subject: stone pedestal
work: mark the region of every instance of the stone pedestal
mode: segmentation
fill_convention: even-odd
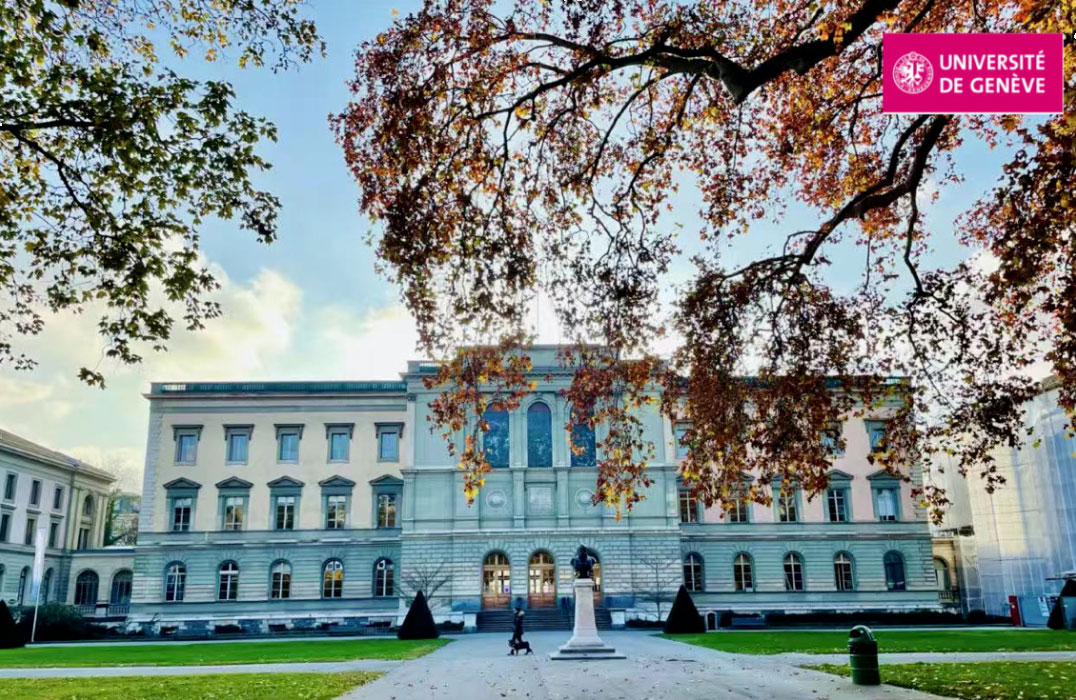
[[[615,649],[605,644],[598,635],[595,618],[593,598],[594,581],[589,579],[575,579],[574,584],[575,610],[573,635],[570,640],[557,651],[550,655],[552,660],[580,660],[625,659],[625,655],[617,653]]]

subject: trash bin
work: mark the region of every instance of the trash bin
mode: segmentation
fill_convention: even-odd
[[[850,630],[848,642],[851,677],[853,683],[857,685],[879,685],[881,681],[878,662],[878,646],[872,631],[867,626],[857,625]]]

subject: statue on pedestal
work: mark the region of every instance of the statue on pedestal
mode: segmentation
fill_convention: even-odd
[[[570,562],[574,569],[576,574],[576,578],[593,578],[593,567],[596,562],[595,558],[589,557],[588,550],[583,544],[578,549],[576,557],[572,558]]]
[[[594,590],[593,569],[597,561],[595,557],[590,556],[588,548],[581,544],[575,557],[570,560],[576,575],[573,587],[575,600],[573,636],[550,657],[555,660],[577,660],[624,659],[625,656],[606,644],[598,635],[594,605]]]

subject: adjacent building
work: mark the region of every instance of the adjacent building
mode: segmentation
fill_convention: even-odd
[[[642,415],[648,437],[656,446],[646,499],[618,521],[612,508],[594,505],[598,435],[576,428],[574,443],[590,447],[579,453],[569,449],[568,407],[560,392],[570,383],[572,370],[558,365],[555,346],[532,348],[534,387],[517,411],[489,413],[485,446],[493,469],[473,506],[466,503],[459,471],[441,436],[430,432],[430,404],[438,394],[423,384],[436,367],[411,361],[399,381],[166,383],[151,386],[149,427],[130,620],[152,632],[165,628],[196,632],[227,624],[258,631],[395,620],[418,587],[428,591],[436,617],[475,625],[481,611],[497,611],[517,602],[534,608],[564,606],[572,596],[570,559],[581,543],[596,556],[597,599],[614,622],[653,615],[683,582],[702,611],[918,610],[939,608],[930,529],[908,485],[872,467],[867,457],[884,436],[884,413],[843,423],[846,451],[835,454],[828,492],[810,501],[793,485],[775,487],[773,508],[745,502],[728,513],[701,507],[678,482],[682,430],[652,408]]]
[[[12,606],[31,605],[31,576],[37,531],[45,529],[46,547],[40,595],[40,603],[56,601],[79,605],[87,615],[98,617],[123,616],[129,601],[132,579],[133,549],[104,548],[104,534],[108,513],[108,492],[115,478],[103,470],[0,429],[0,556],[0,597]]]
[[[1007,482],[990,494],[970,477],[967,481],[951,470],[935,471],[927,477],[946,489],[953,504],[937,533],[936,548],[940,558],[949,561],[954,582],[959,588],[964,609],[981,609],[992,615],[1011,615],[1024,624],[1044,626],[1054,597],[1060,592],[1064,575],[1076,576],[1076,441],[1071,436],[1071,421],[1058,404],[1059,381],[1052,377],[1043,382],[1039,395],[1024,407],[1026,427],[1033,431],[1017,449],[999,449],[995,454],[1000,472]]]

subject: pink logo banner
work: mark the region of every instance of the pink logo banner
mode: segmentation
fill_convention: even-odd
[[[1062,113],[1064,109],[1063,34],[886,34],[883,38],[883,111],[887,113],[1042,114]]]

